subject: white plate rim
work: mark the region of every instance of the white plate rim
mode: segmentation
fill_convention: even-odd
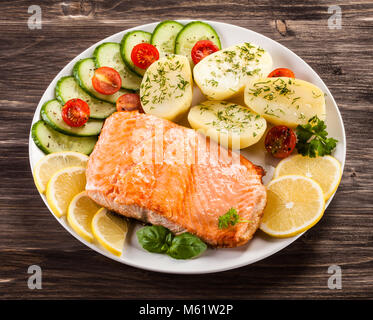
[[[52,212],[46,200],[45,195],[39,194],[52,215],[61,225],[68,232],[79,241],[98,253],[118,262],[137,268],[150,271],[172,274],[203,274],[221,272],[238,268],[255,263],[268,257],[282,250],[304,234],[306,231],[294,237],[282,239],[282,243],[278,246],[254,259],[223,267],[216,267],[197,270],[161,269],[149,265],[145,265],[123,259],[123,257],[118,257],[102,249],[94,244],[88,242],[80,237],[66,225],[63,220],[56,217]],[[59,78],[65,74],[66,70],[70,69],[79,59],[86,57],[88,52],[92,51],[95,47],[104,42],[113,41],[110,39],[125,33],[135,30],[143,29],[156,26],[160,21],[158,21],[124,30],[109,36],[97,42],[79,54],[65,65],[62,69],[53,79],[48,86],[41,98],[35,111],[30,129],[29,140],[29,162],[31,170],[33,173],[32,152],[32,146],[33,142],[31,134],[31,127],[39,118],[39,112],[37,112],[45,101],[51,87],[54,89],[55,84]],[[270,38],[250,29],[227,23],[208,20],[199,20],[211,24],[212,26],[217,25],[241,29],[243,33],[248,31],[257,37],[262,38],[266,41],[274,42],[289,54],[295,56],[313,72],[313,76],[315,76],[324,87],[323,90],[327,95],[335,109],[342,132],[342,141],[338,141],[343,145],[341,165],[343,174],[346,156],[346,138],[344,124],[337,104],[329,89],[319,75],[300,57],[295,53],[280,43]],[[185,19],[175,20],[184,24],[197,20]],[[325,211],[332,200],[336,192],[329,198],[325,206]]]

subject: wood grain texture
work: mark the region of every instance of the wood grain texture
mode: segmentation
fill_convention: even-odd
[[[1,1],[0,38],[0,276],[0,299],[21,298],[99,298],[131,299],[150,298],[158,299],[219,298],[253,299],[300,298],[349,298],[373,299],[373,165],[373,132],[370,127],[373,120],[373,94],[372,90],[373,68],[373,4],[372,0],[334,1],[294,1],[260,0],[218,1],[214,0],[196,1],[153,1],[151,7],[148,0],[126,1],[65,1],[41,1],[43,25],[41,30],[29,30],[27,26],[27,9],[34,1]],[[342,182],[336,195],[321,222],[297,241],[282,251],[253,265],[222,273],[192,276],[160,274],[137,269],[111,261],[87,248],[68,234],[55,220],[44,205],[34,186],[28,160],[28,135],[34,111],[45,89],[58,72],[75,56],[96,42],[112,34],[134,26],[166,19],[181,19],[185,18],[221,21],[252,29],[281,43],[296,53],[314,68],[328,86],[337,102],[344,120],[347,138],[347,159]],[[43,290],[29,290],[27,286],[27,267],[33,264],[41,265],[43,272]],[[335,264],[342,267],[342,290],[331,290],[327,288],[328,267]],[[328,30],[328,6],[336,3],[342,8],[342,30]]]

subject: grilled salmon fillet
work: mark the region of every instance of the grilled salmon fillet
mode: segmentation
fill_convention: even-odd
[[[123,215],[156,225],[161,225],[176,233],[188,231],[214,247],[235,247],[245,244],[250,240],[257,229],[266,203],[266,190],[262,183],[263,170],[235,152],[230,151],[195,131],[166,120],[147,114],[135,112],[116,112],[106,120],[98,141],[90,157],[86,171],[87,179],[86,190],[90,198],[102,206]],[[242,222],[224,229],[219,229],[218,223],[219,217],[227,212],[230,208],[235,208],[242,219],[249,222]]]

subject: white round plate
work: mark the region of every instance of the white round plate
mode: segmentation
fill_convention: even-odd
[[[265,258],[281,250],[297,239],[300,235],[290,238],[282,239],[270,238],[259,230],[247,245],[232,249],[209,249],[199,257],[191,260],[175,260],[166,255],[149,253],[141,248],[137,241],[135,232],[140,224],[134,223],[127,237],[123,255],[119,257],[114,256],[98,245],[89,243],[77,235],[69,226],[65,218],[57,219],[63,226],[69,232],[80,241],[92,249],[116,261],[135,267],[159,272],[185,274],[198,274],[224,271],[250,264]],[[322,80],[310,66],[290,50],[278,43],[262,35],[247,29],[229,24],[210,21],[206,21],[214,27],[220,37],[223,48],[243,42],[252,42],[264,48],[271,54],[274,63],[273,68],[284,67],[292,69],[298,78],[308,81],[318,86],[326,93],[327,127],[330,136],[339,140],[334,156],[341,162],[343,169],[345,160],[346,148],[346,142],[343,122],[337,106],[330,92]],[[104,42],[120,42],[126,32],[137,29],[152,32],[158,23],[152,23],[117,33],[95,44],[83,52],[66,65],[50,84],[41,99],[34,115],[33,123],[39,120],[40,109],[44,102],[54,98],[54,89],[57,82],[62,76],[71,75],[74,64],[80,59],[91,57],[96,46]],[[262,141],[254,146],[241,151],[243,155],[254,163],[263,167],[267,173],[264,179],[264,183],[268,183],[272,176],[276,162],[264,153]],[[44,154],[37,148],[30,135],[29,142],[29,159],[32,168]],[[195,103],[204,98],[196,88],[193,103]],[[40,195],[49,209],[45,196]],[[179,20],[185,24],[191,20]],[[327,207],[332,198],[326,203]]]

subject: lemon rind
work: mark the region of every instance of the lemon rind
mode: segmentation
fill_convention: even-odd
[[[336,164],[338,168],[338,177],[334,182],[331,188],[326,192],[324,192],[324,198],[326,202],[330,197],[334,195],[338,188],[340,184],[342,176],[342,167],[340,163],[335,157],[328,155],[323,157],[325,158],[329,158],[332,162]],[[286,163],[290,161],[294,158],[298,156],[303,156],[300,154],[295,154],[280,161],[278,165],[276,167],[273,176],[273,180],[286,175],[280,175],[279,172],[282,167],[284,163]]]
[[[33,172],[33,176],[35,185],[40,194],[45,194],[47,185],[43,186],[41,180],[36,173],[38,172],[38,168],[40,167],[42,163],[53,157],[64,155],[75,155],[79,158],[86,158],[87,162],[89,158],[87,155],[78,152],[72,151],[61,151],[59,152],[55,152],[47,155],[38,160],[34,167]]]
[[[67,212],[67,220],[71,228],[81,237],[87,241],[92,243],[93,242],[95,238],[92,232],[92,229],[90,233],[80,226],[80,224],[76,221],[75,216],[73,212],[74,205],[76,204],[77,200],[83,196],[87,196],[86,191],[83,191],[74,196],[74,197],[70,203]]]
[[[46,192],[46,196],[48,204],[50,207],[53,213],[57,218],[61,218],[63,216],[68,212],[62,212],[62,213],[55,203],[54,198],[54,190],[51,186],[56,178],[62,171],[73,170],[74,168],[78,168],[83,170],[87,170],[83,167],[79,166],[72,166],[70,167],[66,167],[59,170],[54,173],[50,179],[47,185]]]
[[[105,208],[100,208],[95,214],[92,220],[92,224],[91,225],[92,232],[95,238],[101,246],[105,248],[108,251],[116,256],[120,257],[122,255],[123,251],[123,248],[122,250],[118,250],[112,246],[106,241],[104,241],[100,234],[96,229],[95,227],[96,221],[98,218],[100,214],[101,216],[103,211],[107,212],[107,209]]]
[[[304,178],[308,180],[319,188],[320,194],[323,198],[322,207],[318,215],[315,215],[315,219],[313,219],[299,227],[295,229],[294,228],[288,232],[273,232],[273,230],[267,227],[265,223],[262,222],[259,227],[263,232],[273,237],[280,238],[286,238],[295,236],[313,227],[320,221],[324,214],[325,210],[325,201],[324,194],[320,185],[314,180],[305,176],[301,175],[285,175],[274,179],[270,181],[270,182],[267,186],[267,188],[273,183],[292,177],[299,178],[299,177]]]

